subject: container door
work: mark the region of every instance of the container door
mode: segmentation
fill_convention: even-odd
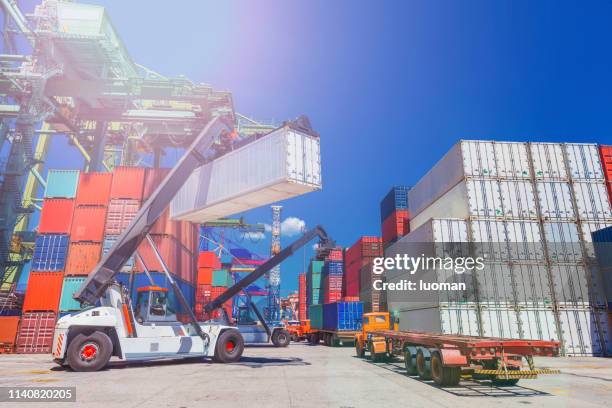
[[[604,178],[602,167],[598,150],[596,144],[565,144],[565,146],[567,161],[570,171],[570,177],[575,180],[603,180]]]
[[[582,220],[607,220],[612,219],[612,210],[610,205],[610,201],[606,187],[604,183],[596,182],[575,182],[573,185],[576,199],[576,203],[578,215]]]
[[[544,259],[544,253],[539,223],[536,221],[508,221],[505,226],[509,249],[509,255],[512,260],[521,261],[529,260],[530,261]]]
[[[576,223],[570,222],[543,222],[543,228],[548,250],[548,256],[551,262],[578,262],[582,260],[582,249]]]
[[[498,176],[506,178],[531,178],[531,171],[527,151],[527,143],[499,142],[494,142],[495,156],[497,167]]]
[[[525,219],[532,219],[537,218],[537,210],[533,185],[530,181],[512,181],[502,180],[499,184],[502,203],[503,205],[503,215],[508,218]]]
[[[468,176],[491,177],[497,177],[497,172],[493,142],[476,141],[462,141],[461,144],[465,175]]]
[[[500,193],[499,182],[492,180],[467,180],[466,185],[469,210],[469,215],[479,217],[494,218],[503,216],[503,210],[502,201]]]
[[[559,341],[560,337],[557,330],[555,315],[552,308],[530,308],[526,309],[520,308],[518,311],[519,320],[521,329],[521,338],[526,339],[549,340],[554,340]]]
[[[574,220],[576,216],[575,212],[569,183],[563,182],[536,182],[536,187],[541,215],[545,219],[559,219]]]
[[[566,167],[565,158],[561,144],[547,143],[530,143],[531,153],[535,177],[539,179],[551,179],[564,180],[568,178]]]

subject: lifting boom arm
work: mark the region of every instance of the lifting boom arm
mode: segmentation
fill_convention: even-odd
[[[216,117],[207,124],[184,154],[177,164],[160,184],[117,240],[108,253],[104,256],[73,297],[81,303],[94,305],[104,294],[106,290],[122,267],[134,253],[157,220],[194,170],[211,161],[224,153],[223,149],[217,148],[216,141],[228,142],[231,138],[232,127],[224,118]]]
[[[318,236],[321,242],[320,245],[323,247],[333,247],[334,243],[328,236],[324,229],[320,226],[316,226],[315,228],[305,233],[302,237],[283,249],[276,255],[269,259],[244,278],[229,288],[222,294],[204,307],[204,312],[209,313],[223,305],[227,301],[268,272],[310,241],[314,238]]]

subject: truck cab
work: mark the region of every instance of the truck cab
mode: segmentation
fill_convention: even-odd
[[[372,312],[363,314],[363,319],[362,330],[355,337],[355,347],[357,356],[362,357],[364,356],[366,351],[370,352],[372,356],[380,355],[386,353],[386,343],[384,338],[377,339],[370,334],[377,331],[392,330],[397,330],[397,322],[394,318],[392,322],[390,312]]]
[[[296,321],[291,321],[287,322],[287,330],[290,334],[291,340],[297,342],[306,339],[306,337],[310,331],[310,320],[306,320]]]

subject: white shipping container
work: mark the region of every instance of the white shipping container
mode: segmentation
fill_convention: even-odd
[[[518,261],[535,261],[544,259],[544,254],[539,222],[535,221],[520,221],[508,221],[504,223],[505,227],[506,238],[509,250],[509,256],[511,260]]]
[[[560,265],[551,265],[551,274],[556,301],[558,305],[568,307],[588,306],[591,295],[595,295],[594,291],[589,289],[589,283],[587,274],[590,272],[582,265],[576,264],[564,264]]]
[[[576,199],[576,204],[578,216],[581,220],[608,220],[612,221],[612,210],[608,193],[604,182],[574,182],[573,186]]]
[[[578,262],[583,260],[583,254],[577,224],[573,222],[543,222],[543,228],[546,241],[549,260],[554,263],[563,262]]]
[[[531,171],[527,148],[527,143],[511,142],[494,142],[494,147],[497,169],[497,174],[499,177],[511,179],[520,179],[531,178]]]
[[[553,304],[552,290],[550,282],[548,269],[545,263],[523,263],[525,264],[514,263],[512,266],[512,274],[515,286],[516,300],[516,304],[521,307],[534,308],[538,308],[544,306],[549,306]]]
[[[531,155],[534,174],[537,179],[559,179],[563,180],[568,179],[568,175],[565,161],[565,157],[562,144],[556,143],[529,143],[529,146]]]
[[[500,180],[499,185],[500,193],[502,201],[503,212],[503,216],[508,219],[534,219],[538,217],[533,185],[530,181],[512,180]]]
[[[494,263],[486,262],[483,270],[475,270],[472,274],[476,276],[478,299],[479,302],[485,302],[499,305],[501,304],[514,303],[515,299],[512,278],[512,269],[510,264],[502,262],[498,263]]]
[[[479,323],[479,316],[476,304],[470,304],[459,306],[444,306],[432,308],[405,310],[399,310],[399,330],[418,331],[445,334],[458,334],[476,336],[480,336]]]
[[[319,139],[298,132],[287,127],[283,127],[255,141],[225,155],[195,171],[189,178],[171,203],[171,215],[172,219],[198,222],[209,221],[321,189],[321,175]]]
[[[599,153],[598,148],[596,144],[573,143],[565,143],[564,145],[571,178],[574,180],[597,180],[604,181],[604,175]]]
[[[518,308],[517,312],[519,317],[521,338],[525,339],[544,340],[550,340],[559,341],[561,338],[557,330],[557,325],[555,313],[551,307],[547,307],[543,308]]]
[[[493,143],[488,141],[459,141],[408,191],[408,203],[412,216],[416,216],[433,202],[446,193],[466,177],[497,177],[497,172],[495,162],[495,155]]]
[[[612,354],[612,348],[610,344],[608,323],[606,313],[590,308],[576,308],[574,309],[560,309],[558,313],[563,343],[563,350],[566,355],[578,355],[595,356],[608,355]]]
[[[475,220],[470,222],[471,241],[475,243],[474,249],[476,257],[482,257],[490,261],[499,260],[509,260],[507,238],[504,221]]]
[[[538,181],[536,184],[537,195],[540,206],[541,217],[544,219],[557,219],[572,220],[576,218],[571,191],[569,183],[565,182]]]
[[[518,315],[515,308],[505,307],[499,307],[480,303],[480,316],[482,328],[481,335],[486,337],[509,338],[520,338],[521,335]]]

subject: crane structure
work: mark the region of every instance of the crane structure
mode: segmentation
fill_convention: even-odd
[[[266,275],[268,296],[267,303],[265,310],[265,316],[268,321],[280,320],[280,289],[281,277],[280,264],[278,264]],[[271,256],[277,255],[281,250],[281,216],[282,206],[276,205],[271,206],[272,213],[271,236]]]
[[[0,282],[3,292],[13,287],[32,252],[35,225],[30,221],[40,208],[41,195],[45,185],[44,172],[47,153],[57,138],[66,138],[82,157],[82,171],[111,171],[116,166],[159,167],[163,156],[169,151],[187,149],[211,118],[222,116],[228,119],[241,138],[266,133],[275,128],[235,112],[231,92],[215,90],[210,85],[194,82],[184,77],[166,77],[134,61],[103,6],[55,0],[43,0],[27,17],[20,9],[16,0],[0,0],[0,9],[3,14],[3,49],[0,55],[0,154],[4,155],[0,163]]]

